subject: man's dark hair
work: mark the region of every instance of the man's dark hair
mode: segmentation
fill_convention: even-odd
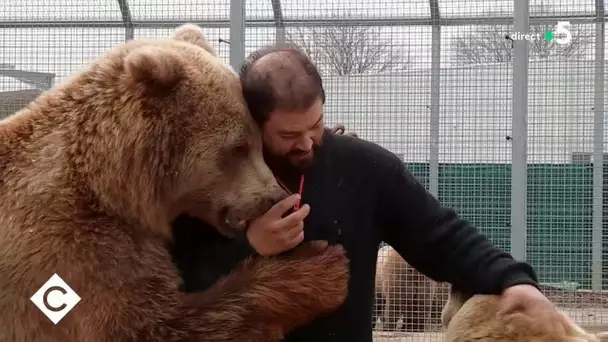
[[[252,53],[245,61],[240,71],[240,77],[244,96],[252,116],[259,125],[263,124],[274,110],[279,109],[288,111],[295,110],[304,110],[312,106],[314,102],[320,98],[323,103],[325,102],[325,93],[320,75],[314,63],[297,46],[296,45],[269,46]],[[264,57],[268,57],[264,61],[259,61]]]

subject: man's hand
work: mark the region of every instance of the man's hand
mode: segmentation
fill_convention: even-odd
[[[498,315],[503,315],[515,312],[516,310],[520,310],[531,316],[535,317],[539,323],[547,326],[547,329],[558,329],[562,328],[561,323],[563,319],[553,304],[536,288],[530,285],[515,285],[504,290],[501,296],[501,303]]]
[[[250,222],[247,232],[247,238],[251,246],[255,249],[257,253],[263,256],[269,256],[276,255],[296,247],[304,238],[304,220],[310,212],[310,206],[306,204],[302,206],[297,210],[284,218],[281,217],[300,200],[299,194],[294,194],[277,203],[264,215]]]

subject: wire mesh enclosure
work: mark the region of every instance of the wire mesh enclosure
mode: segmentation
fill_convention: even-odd
[[[579,324],[596,329],[608,325],[608,279],[605,275],[608,264],[608,178],[604,154],[608,147],[605,124],[607,83],[607,1],[603,0],[195,0],[0,0],[0,118],[10,115],[108,49],[129,39],[168,36],[180,23],[193,22],[202,26],[219,55],[238,69],[246,55],[265,45],[291,41],[303,48],[320,68],[328,97],[325,110],[328,125],[343,124],[347,130],[392,150],[441,202],[456,209],[500,247],[529,262],[536,268],[546,295]],[[374,318],[375,341],[441,341],[440,313],[447,294],[446,284],[437,284],[410,267],[389,245],[381,247],[378,256]]]

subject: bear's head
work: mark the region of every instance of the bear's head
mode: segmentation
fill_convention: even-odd
[[[86,175],[87,187],[102,204],[123,215],[126,220],[146,220],[144,224],[162,226],[164,231],[178,215],[189,214],[214,226],[226,236],[233,236],[242,226],[238,223],[261,215],[286,195],[263,160],[261,134],[249,113],[243,97],[238,77],[231,68],[217,57],[199,27],[189,24],[177,29],[171,38],[130,41],[114,49],[94,63],[64,90],[71,103],[79,103],[73,128],[75,132],[71,158],[75,175]]]

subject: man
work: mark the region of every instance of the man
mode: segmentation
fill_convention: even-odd
[[[251,253],[267,256],[286,252],[304,241],[321,239],[344,245],[351,261],[349,295],[344,305],[331,315],[319,318],[309,326],[301,328],[287,336],[286,341],[372,341],[372,314],[376,255],[379,244],[383,241],[391,245],[414,267],[436,281],[445,281],[466,292],[502,294],[504,312],[520,307],[549,321],[554,320],[556,312],[550,302],[537,290],[536,275],[528,264],[513,260],[511,256],[492,245],[478,230],[462,219],[451,209],[441,206],[407,170],[398,157],[377,145],[360,139],[334,134],[324,128],[323,111],[325,96],[321,78],[312,62],[296,48],[269,47],[253,53],[246,61],[240,73],[244,95],[253,116],[263,132],[265,159],[282,185],[294,195],[277,204],[266,215],[247,223],[247,230],[243,239],[235,241],[228,240],[191,218],[180,218],[175,225],[175,260],[182,271],[185,291],[202,291]]]

